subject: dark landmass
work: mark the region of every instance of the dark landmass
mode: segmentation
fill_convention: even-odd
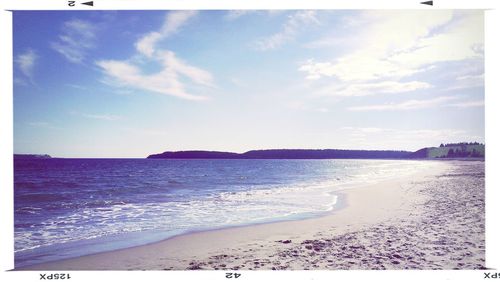
[[[243,153],[212,151],[195,150],[185,151],[167,151],[162,153],[149,155],[147,159],[485,159],[485,145],[477,142],[463,143],[456,143],[442,144],[438,147],[431,147],[423,148],[414,152],[407,151],[385,150],[354,150],[332,149],[279,149],[253,150]],[[14,154],[14,159],[48,159],[52,158],[49,154]]]
[[[421,158],[430,159],[437,158],[442,159],[451,158],[455,159],[460,158],[484,158],[485,144],[473,143],[459,143],[443,144],[439,147],[430,147],[421,149],[415,152],[387,150],[351,150],[329,149],[282,149],[254,150],[243,153],[239,153],[212,151],[204,151],[200,150],[192,151],[168,151],[158,154],[149,155],[147,159],[423,159]]]
[[[468,158],[485,158],[485,144],[474,143],[462,143],[442,144],[438,147],[434,147],[424,148],[417,151],[411,154],[410,158]]]
[[[408,157],[411,153],[406,151],[387,151],[365,150],[340,150],[332,149],[316,150],[294,149],[272,149],[270,150],[253,150],[241,154],[225,152],[203,151],[188,151],[166,152],[159,154],[154,154],[147,157],[150,159],[168,159],[172,158],[183,159],[190,159],[194,158],[201,159],[396,159]]]
[[[198,150],[194,151],[186,151],[166,152],[159,154],[155,154],[148,156],[149,159],[160,158],[168,158],[189,159],[195,158],[200,159],[239,159],[240,154],[236,153],[227,152],[207,151],[201,151]]]
[[[279,149],[277,150],[253,150],[242,154],[243,158],[254,159],[386,159],[403,158],[409,155],[411,152],[403,151],[375,150],[346,150],[330,149],[316,150],[294,149]]]
[[[44,154],[14,154],[14,159],[50,159],[51,157],[50,155]]]

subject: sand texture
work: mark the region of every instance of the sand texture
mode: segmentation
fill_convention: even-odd
[[[220,270],[316,270],[361,269],[485,269],[484,204],[484,161],[442,161],[438,169],[434,167],[411,176],[341,191],[340,198],[343,204],[329,215],[318,218],[256,225],[193,233],[179,236],[153,244],[31,266],[24,269],[63,270]]]

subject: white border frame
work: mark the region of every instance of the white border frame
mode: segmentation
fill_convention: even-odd
[[[496,224],[496,215],[500,214],[500,206],[496,202],[500,194],[499,188],[500,146],[500,136],[497,124],[500,118],[498,90],[499,56],[500,47],[497,27],[500,26],[498,7],[498,1],[478,0],[471,1],[435,0],[433,7],[420,4],[421,1],[381,0],[376,1],[362,0],[350,1],[328,0],[292,0],[272,3],[268,0],[171,0],[167,1],[153,0],[94,0],[96,6],[92,7],[79,5],[73,8],[67,6],[67,1],[9,0],[0,2],[0,34],[2,38],[0,46],[0,121],[0,185],[1,189],[0,206],[3,211],[0,226],[3,234],[0,238],[0,268],[1,281],[28,280],[39,280],[39,272],[24,271],[8,272],[13,266],[13,119],[13,77],[12,14],[9,10],[167,10],[194,9],[206,10],[229,9],[485,9],[485,119],[486,161],[486,266],[493,269],[485,271],[480,270],[440,271],[360,271],[356,270],[342,271],[240,271],[244,275],[237,280],[266,280],[275,279],[293,281],[301,281],[313,279],[319,281],[346,280],[421,281],[427,279],[434,281],[467,281],[484,280],[484,272],[495,272],[500,266],[500,240],[500,230]],[[102,272],[88,271],[90,272],[71,272],[73,281],[137,280],[162,281],[166,279],[208,281],[225,281],[225,271],[157,271],[135,272],[110,271]],[[79,0],[77,4],[88,0]]]

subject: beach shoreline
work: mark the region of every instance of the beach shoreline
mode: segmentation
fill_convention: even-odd
[[[172,270],[219,269],[245,270],[266,269],[291,269],[296,270],[313,269],[474,269],[484,266],[484,162],[466,162],[445,162],[438,168],[426,169],[413,175],[335,192],[342,204],[325,216],[308,219],[284,221],[195,232],[176,236],[159,242],[129,248],[39,264],[16,269],[21,270]],[[467,234],[459,234],[464,214],[458,209],[461,203],[450,201],[448,209],[457,213],[448,227],[438,228],[439,218],[432,222],[440,205],[433,206],[435,187],[440,185],[445,189],[455,189],[462,184],[483,194],[471,195],[481,203],[476,204],[478,225],[474,230],[476,240],[467,240]],[[463,179],[444,179],[448,175],[469,170],[473,173],[482,167],[483,171],[470,183],[465,183]],[[443,241],[445,236],[455,237],[453,242]],[[459,254],[470,254],[459,259]],[[438,192],[445,198],[447,192]],[[434,233],[426,236],[431,228]]]

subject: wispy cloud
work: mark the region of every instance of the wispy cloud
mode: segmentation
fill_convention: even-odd
[[[335,46],[334,50],[342,49],[341,54],[331,59],[323,59],[313,58],[299,63],[298,71],[305,74],[304,86],[317,97],[348,97],[384,94],[406,93],[436,88],[434,92],[484,86],[484,78],[480,67],[484,59],[483,52],[483,13],[478,11],[460,11],[442,10],[440,11],[368,11],[358,13],[356,24],[340,26],[339,36],[330,36],[315,40],[311,46],[307,44],[302,46],[318,48]],[[450,98],[436,97],[438,98],[424,100],[416,99],[395,103],[383,103],[372,105],[349,107],[350,111],[362,111],[407,110],[435,107],[449,101]],[[445,63],[463,66],[459,72],[453,69],[447,70],[440,76],[432,78],[432,85],[426,78],[440,63]],[[439,94],[443,96],[452,96],[449,94]],[[449,83],[442,83],[446,79]]]
[[[373,127],[342,127],[341,130],[345,130],[353,132],[357,132],[359,134],[376,133],[388,131],[388,129]]]
[[[123,117],[122,116],[107,114],[82,114],[82,116],[87,118],[100,120],[109,121],[114,121],[123,119]]]
[[[69,61],[73,63],[82,63],[85,58],[87,51],[95,47],[95,37],[96,27],[90,22],[78,19],[74,19],[63,23],[63,31],[57,41],[51,43],[52,48],[63,56]]]
[[[44,121],[33,121],[31,122],[27,122],[26,124],[32,127],[44,129],[60,129],[59,127],[55,126],[51,123]]]
[[[484,85],[484,73],[480,73],[482,74],[471,74],[460,76],[456,78],[456,83],[452,84],[454,85],[449,88],[452,89],[460,89],[478,87],[483,87]]]
[[[433,86],[425,82],[415,81],[408,82],[386,81],[381,82],[372,83],[356,84],[350,84],[346,87],[335,90],[329,91],[328,95],[345,96],[365,96],[383,93],[398,93],[409,92],[423,89],[427,89]]]
[[[146,136],[157,137],[168,136],[169,134],[168,130],[157,129],[151,128],[142,128],[144,127],[139,128],[125,127],[127,128],[122,128],[126,131],[131,133],[135,135]]]
[[[38,57],[35,52],[36,51],[30,50],[29,50],[24,53],[18,55],[15,59],[15,61],[19,69],[24,76],[30,80],[30,82],[33,82],[33,72],[35,65],[36,61]]]
[[[85,86],[75,84],[67,83],[68,84],[64,84],[67,86],[75,89],[81,90],[85,90],[89,89]]]
[[[300,66],[299,70],[306,73],[307,79],[319,79],[323,77],[334,77],[341,81],[350,82],[365,82],[382,79],[395,79],[405,77],[419,72],[435,63],[450,61],[457,61],[474,58],[482,58],[483,35],[482,30],[483,17],[481,12],[454,12],[447,10],[440,11],[385,11],[367,12],[360,16],[366,23],[360,33],[356,35],[357,47],[349,53],[334,60],[320,61],[312,59]]]
[[[270,36],[257,41],[256,44],[257,49],[262,50],[270,50],[275,49],[292,40],[297,36],[298,32],[306,26],[313,24],[319,25],[319,21],[316,17],[316,11],[299,11],[289,16],[288,15],[288,19],[283,26],[281,31]]]
[[[479,107],[484,107],[485,103],[484,104],[484,100],[477,100],[473,101],[466,101],[457,103],[449,104],[449,106],[453,107],[462,108]]]
[[[153,56],[155,50],[155,46],[158,41],[165,39],[170,36],[178,32],[180,28],[188,22],[188,20],[195,16],[197,13],[197,11],[174,11],[167,14],[165,21],[162,27],[159,31],[154,31],[147,34],[142,37],[135,45],[136,48],[140,53],[149,57]]]
[[[341,129],[343,132],[353,143],[362,148],[368,148],[372,147],[374,143],[378,143],[373,141],[380,141],[377,145],[392,149],[399,148],[407,150],[416,150],[423,147],[434,146],[444,142],[452,142],[475,141],[484,142],[484,138],[475,135],[464,130],[448,128],[438,129],[401,129],[389,128],[367,127],[342,127]]]
[[[170,51],[162,51],[159,55],[163,66],[163,70],[157,73],[149,75],[144,73],[136,66],[128,62],[122,61],[117,61],[109,60],[96,62],[101,67],[107,75],[115,80],[118,84],[138,89],[146,90],[162,94],[170,95],[189,100],[204,100],[206,97],[189,94],[186,90],[184,85],[180,80],[179,76],[181,75],[187,78],[194,83],[200,85],[209,86],[213,86],[213,79],[210,73],[202,69],[189,65],[176,57],[174,53]]]
[[[160,31],[151,32],[142,37],[135,45],[137,52],[152,63],[161,65],[162,69],[156,73],[150,74],[145,74],[141,67],[130,60],[119,61],[117,60],[99,60],[96,63],[112,81],[115,86],[126,87],[168,95],[189,100],[205,100],[207,97],[191,94],[186,89],[186,81],[181,79],[186,79],[194,85],[206,87],[213,87],[214,83],[212,74],[204,69],[191,65],[176,56],[174,52],[167,50],[159,49],[155,46],[158,40],[166,38],[177,32],[181,26],[185,24],[192,17],[196,15],[196,11],[180,11],[178,12],[171,12],[166,15],[165,22]]]
[[[286,13],[286,10],[228,10],[223,18],[228,21],[233,21],[242,18],[242,17],[256,14],[263,15],[274,16]]]
[[[454,100],[458,97],[448,96],[437,97],[437,98],[422,100],[410,100],[399,103],[392,103],[373,105],[361,106],[349,107],[348,110],[353,111],[372,111],[403,110],[410,110],[428,108],[444,105],[445,103]]]
[[[35,121],[31,122],[27,122],[28,125],[36,127],[44,127],[50,125],[48,122],[40,121]]]
[[[226,16],[225,14],[224,19],[229,20],[235,20],[241,17],[249,14],[253,12],[255,12],[255,10],[229,10],[231,11],[227,11]]]

